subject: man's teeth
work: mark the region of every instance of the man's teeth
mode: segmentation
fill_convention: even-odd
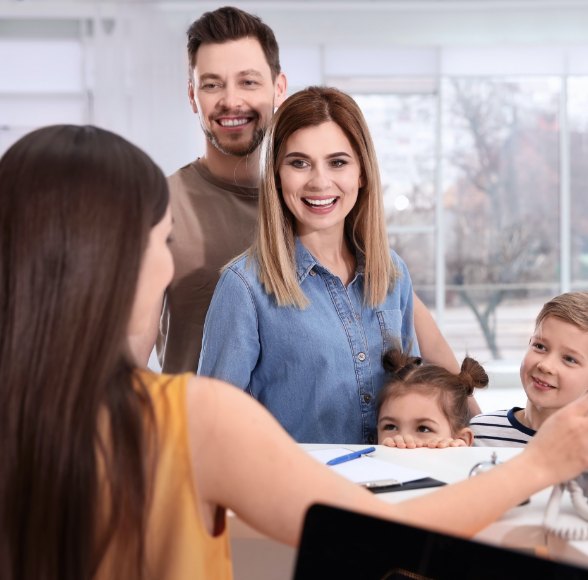
[[[234,127],[243,125],[249,122],[249,119],[245,118],[246,119],[221,119],[218,121],[221,126],[226,127]]]
[[[310,205],[313,206],[326,206],[331,204],[335,202],[336,198],[334,196],[333,198],[321,199],[320,200],[314,199],[313,200],[305,198],[305,202]]]

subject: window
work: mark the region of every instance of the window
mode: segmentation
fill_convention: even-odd
[[[506,77],[445,75],[439,79],[440,90],[421,92],[399,91],[381,94],[364,90],[353,95],[364,112],[374,139],[381,170],[391,245],[408,264],[416,291],[437,316],[441,329],[459,358],[468,354],[485,363],[495,360],[511,366],[520,364],[538,312],[545,301],[564,290],[588,288],[588,164],[588,116],[584,104],[588,99],[588,78],[556,75],[528,76],[520,74]],[[562,139],[570,139],[569,154],[562,154]],[[570,219],[569,235],[565,233],[566,216]],[[565,184],[565,171],[569,169],[569,189]]]
[[[48,32],[48,27],[32,21],[25,26],[21,23],[16,28],[26,38],[4,38],[0,40],[0,157],[13,142],[27,133],[41,126],[59,123],[87,123],[89,116],[89,98],[84,79],[84,53],[77,22],[62,23],[56,20],[53,24],[59,34],[58,38],[43,38]]]

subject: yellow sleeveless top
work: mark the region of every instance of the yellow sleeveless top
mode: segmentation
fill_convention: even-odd
[[[142,372],[138,375],[150,392],[156,420],[158,453],[154,480],[153,497],[147,523],[146,550],[146,577],[155,580],[218,580],[233,579],[228,534],[224,510],[219,514],[218,521],[219,534],[213,537],[208,533],[203,522],[198,501],[198,491],[193,480],[189,444],[186,405],[186,391],[187,381],[192,375],[188,373],[175,376]],[[131,580],[121,568],[121,562],[115,563],[116,535],[101,562],[96,578],[102,580],[120,578]]]

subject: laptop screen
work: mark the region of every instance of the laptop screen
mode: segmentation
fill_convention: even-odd
[[[306,517],[294,572],[294,580],[334,578],[356,578],[364,580],[472,580],[521,580],[527,578],[567,580],[588,579],[588,569],[549,560],[525,553],[443,534],[323,505],[314,505],[309,510]]]

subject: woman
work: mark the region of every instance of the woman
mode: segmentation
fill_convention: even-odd
[[[407,267],[398,255],[389,251],[376,155],[367,126],[360,110],[351,97],[335,89],[314,87],[295,93],[277,110],[262,148],[259,224],[255,243],[246,256],[239,257],[225,269],[215,291],[206,320],[198,374],[223,379],[249,392],[267,408],[298,442],[374,443],[376,432],[376,397],[385,380],[381,356],[396,342],[418,354],[418,346],[413,323],[413,310],[419,306],[420,336],[439,337],[433,318],[423,318],[424,306],[415,298]],[[438,340],[430,351],[437,352]]]
[[[520,456],[476,478],[404,504],[384,504],[369,492],[342,479],[302,452],[258,403],[229,385],[191,375],[159,376],[136,368],[127,337],[141,331],[173,272],[166,243],[171,227],[164,176],[145,154],[115,134],[92,127],[58,126],[37,130],[18,141],[0,161],[0,370],[3,376],[0,385],[0,577],[4,580],[73,580],[125,578],[231,578],[224,509],[230,508],[251,525],[272,538],[296,545],[306,508],[318,501],[454,533],[470,535],[542,487],[573,477],[588,466],[588,441],[583,435],[588,427],[588,397],[584,397],[550,419]]]

